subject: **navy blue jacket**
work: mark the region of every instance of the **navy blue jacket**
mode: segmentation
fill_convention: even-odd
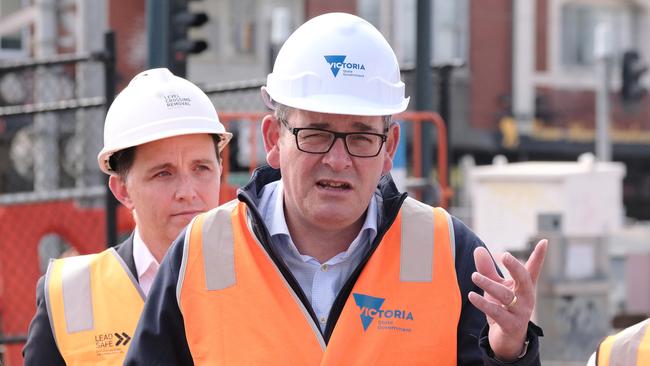
[[[183,252],[184,232],[172,246],[161,264],[160,269],[151,289],[124,364],[128,366],[141,365],[194,365],[186,339],[183,318],[177,303],[176,289]],[[455,217],[453,223],[456,245],[456,256],[455,267],[462,300],[462,308],[457,333],[458,365],[506,365],[493,358],[487,339],[487,324],[485,315],[471,304],[468,299],[469,290],[482,294],[482,290],[473,284],[470,276],[476,270],[472,253],[476,247],[484,245],[477,236]],[[308,300],[290,271],[272,248],[268,232],[257,209],[257,205],[262,187],[269,183],[280,179],[280,172],[267,166],[256,170],[250,182],[238,192],[238,199],[246,204],[251,217],[253,231],[285,278],[309,312],[317,325],[318,321]],[[406,195],[399,192],[389,176],[383,178],[378,186],[383,198],[383,204],[378,225],[378,233],[366,258],[351,275],[335,300],[323,335],[326,342],[328,342],[337,320],[356,280],[368,259],[394,220]],[[510,365],[540,365],[538,336],[542,330],[530,322],[528,333],[529,347],[525,357],[514,363],[506,363]]]
[[[27,341],[23,349],[24,366],[39,366],[43,365],[54,366],[66,366],[65,362],[55,342],[46,306],[44,288],[45,276],[42,276],[37,283],[37,289],[36,293],[37,307],[36,313],[31,323],[29,328]],[[136,280],[138,279],[137,273],[133,256],[133,234],[128,239],[115,247],[118,254],[124,261]]]

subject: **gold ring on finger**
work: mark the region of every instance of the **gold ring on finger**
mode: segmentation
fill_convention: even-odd
[[[508,310],[512,307],[517,303],[518,299],[517,295],[513,293],[513,298],[511,302],[507,305],[504,306],[505,309]]]

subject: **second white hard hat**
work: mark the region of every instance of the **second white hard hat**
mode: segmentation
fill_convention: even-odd
[[[98,162],[101,170],[109,175],[113,173],[109,163],[110,156],[119,150],[174,136],[193,134],[216,134],[220,136],[219,151],[223,149],[232,137],[220,122],[214,106],[206,94],[198,87],[189,81],[173,75],[166,67],[144,71],[135,76],[124,90],[117,96],[107,112],[104,128],[104,146],[98,156]]]
[[[356,115],[390,115],[404,111],[408,105],[409,99],[404,96],[405,87],[400,78],[400,69],[394,52],[380,32],[372,25],[360,17],[344,13],[329,13],[311,19],[298,28],[286,41],[278,53],[272,73],[267,76],[267,85],[261,89],[266,104],[272,108],[276,102],[292,107],[305,110],[326,113]]]

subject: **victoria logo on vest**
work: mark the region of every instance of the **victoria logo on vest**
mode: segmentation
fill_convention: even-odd
[[[407,322],[412,322],[414,319],[412,312],[405,309],[396,309],[392,307],[387,309],[381,309],[387,299],[358,293],[353,293],[354,299],[356,304],[360,309],[360,319],[365,333],[377,317],[376,329],[385,331],[390,330],[404,332],[410,332],[412,329]]]

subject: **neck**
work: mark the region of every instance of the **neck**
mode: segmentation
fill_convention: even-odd
[[[146,245],[158,263],[161,263],[163,258],[166,253],[168,248],[169,248],[169,244],[168,244],[164,247],[160,245],[151,245],[147,243]]]
[[[143,232],[139,230],[140,237],[145,245],[159,264],[160,264],[172,242],[164,238],[153,237],[147,233]]]
[[[296,247],[301,254],[311,256],[320,262],[318,263],[324,263],[336,255],[347,250],[352,242],[360,232],[366,215],[361,216],[357,221],[347,227],[332,229],[327,229],[309,224],[303,221],[297,220],[285,214],[287,225],[292,239]]]

